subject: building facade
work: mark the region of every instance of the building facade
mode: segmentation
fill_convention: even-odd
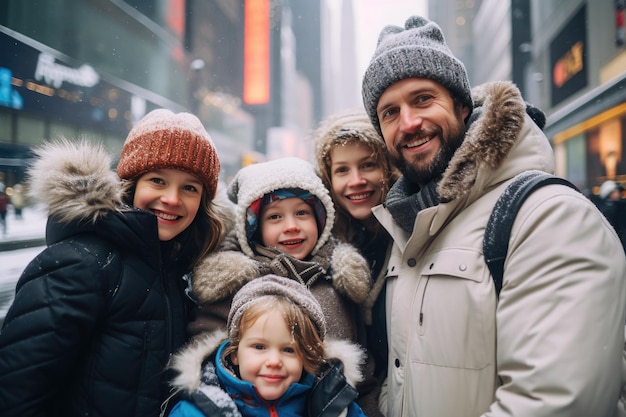
[[[127,134],[137,120],[154,108],[167,108],[175,112],[186,111],[196,114],[212,136],[223,166],[222,177],[226,180],[244,164],[267,158],[269,145],[275,157],[287,154],[306,156],[301,147],[301,136],[319,121],[321,113],[320,28],[320,7],[318,3],[283,0],[68,0],[45,2],[34,0],[6,0],[0,3],[0,180],[10,185],[23,181],[32,147],[56,137],[81,138],[102,142],[113,154],[118,154]]]
[[[0,175],[8,185],[23,181],[31,147],[55,137],[82,138],[99,141],[116,154],[133,123],[153,108],[163,107],[178,111],[186,110],[188,60],[184,51],[185,3],[175,1],[145,2],[60,0],[56,2],[40,2],[32,0],[5,0],[0,6]]]
[[[555,151],[557,174],[567,178],[587,193],[597,194],[600,183],[608,179],[616,180],[626,187],[626,42],[624,18],[625,0],[489,0],[460,2],[445,0],[429,3],[430,18],[441,23],[452,51],[464,59],[473,85],[493,80],[512,80],[520,89],[525,99],[545,112],[547,116],[545,131]],[[468,21],[472,28],[470,36],[466,27]],[[465,42],[456,42],[459,36],[465,37]]]
[[[557,157],[558,174],[571,180],[581,189],[597,195],[600,184],[609,178],[626,186],[626,50],[624,42],[624,5],[622,1],[608,0],[584,1],[536,1],[532,1],[533,42],[533,63],[528,74],[528,85],[534,85],[539,104],[548,110],[546,133],[551,140]]]

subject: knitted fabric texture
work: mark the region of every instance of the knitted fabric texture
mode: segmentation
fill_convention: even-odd
[[[209,135],[198,118],[190,113],[181,113],[175,114],[167,109],[158,109],[149,113],[140,120],[129,133],[122,149],[117,169],[118,176],[122,179],[133,180],[150,171],[160,169],[178,169],[194,175],[201,180],[212,200],[215,196],[220,168],[220,164],[215,147]]]
[[[390,85],[407,78],[424,78],[436,81],[452,92],[460,101],[472,110],[473,104],[468,77],[463,63],[453,56],[446,43],[440,28],[437,24],[419,16],[413,16],[406,20],[404,29],[397,26],[386,26],[379,35],[377,47],[365,73],[362,84],[362,94],[364,106],[373,124],[382,136],[376,109],[381,95]]]
[[[229,199],[237,205],[235,211],[235,230],[238,242],[243,252],[250,257],[255,257],[255,252],[249,243],[246,228],[249,208],[265,195],[281,189],[299,189],[308,191],[320,201],[325,211],[326,220],[322,230],[318,230],[319,238],[317,243],[310,255],[313,255],[328,241],[335,218],[335,211],[333,203],[327,188],[325,187],[312,166],[308,161],[294,157],[287,157],[250,165],[239,170],[229,185],[227,192]]]
[[[440,201],[436,191],[438,183],[441,178],[437,178],[428,183],[417,192],[413,191],[413,187],[403,175],[394,185],[389,192],[386,198],[385,205],[391,214],[393,218],[405,232],[412,233],[416,217],[418,212],[426,208],[438,205]]]
[[[316,326],[320,337],[324,339],[326,332],[326,322],[323,311],[319,303],[307,287],[291,279],[270,274],[254,279],[245,285],[237,292],[233,298],[227,322],[227,328],[230,336],[232,337],[233,330],[239,327],[241,318],[246,309],[253,305],[263,296],[274,295],[284,296],[297,305],[308,315]]]
[[[316,146],[316,157],[318,170],[323,170],[329,162],[330,154],[331,150],[339,144],[348,143],[353,141],[356,143],[363,143],[370,147],[377,154],[386,154],[387,150],[384,142],[376,129],[372,125],[368,115],[360,108],[356,109],[349,109],[343,112],[332,115],[320,124],[313,136]]]

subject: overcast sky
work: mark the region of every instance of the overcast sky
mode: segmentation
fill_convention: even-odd
[[[403,27],[407,18],[412,15],[416,15],[427,16],[427,0],[352,0],[354,9],[357,45],[358,78],[361,79],[367,65],[374,51],[379,33],[386,25],[390,24]]]

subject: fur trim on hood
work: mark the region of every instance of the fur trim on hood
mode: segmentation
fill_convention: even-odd
[[[229,246],[229,249],[212,253],[205,257],[194,270],[193,279],[193,292],[196,299],[200,304],[210,304],[231,296],[247,282],[261,276],[261,263],[231,246],[236,238],[230,233],[223,245]],[[334,245],[330,259],[330,272],[332,276],[332,285],[339,292],[358,304],[362,303],[366,298],[369,292],[371,284],[371,272],[365,259],[351,244],[339,243],[332,238],[326,245]]]
[[[95,223],[100,217],[122,205],[122,199],[124,192],[124,187],[115,172],[111,170],[111,156],[107,153],[102,145],[82,141],[77,143],[71,142],[66,139],[59,139],[52,142],[47,143],[35,149],[36,159],[28,173],[31,187],[29,195],[46,206],[48,213],[58,221],[64,223],[68,223],[76,221],[87,221]]]
[[[254,256],[254,252],[248,243],[246,232],[246,225],[247,211],[251,204],[266,194],[279,189],[298,188],[308,191],[320,200],[326,211],[326,222],[323,230],[319,231],[320,235],[318,241],[311,254],[314,255],[329,239],[335,216],[334,206],[328,191],[316,173],[313,167],[308,161],[293,157],[287,157],[261,163],[253,164],[242,168],[234,177],[228,189],[228,195],[232,202],[237,205],[235,212],[235,226],[236,234],[241,250],[250,257]]]
[[[526,105],[522,98],[520,93],[513,83],[504,81],[484,84],[473,89],[472,94],[475,107],[468,123],[469,128],[463,142],[454,155],[438,186],[437,191],[442,201],[450,201],[465,195],[471,190],[475,183],[481,169],[497,170],[501,165],[514,146],[524,124],[526,116]]]
[[[201,383],[202,369],[202,363],[217,351],[220,344],[227,339],[226,332],[221,330],[211,333],[200,334],[196,337],[185,347],[173,356],[168,366],[179,374],[172,380],[171,385],[176,391],[183,391],[190,393],[197,391]],[[347,341],[339,340],[325,340],[324,347],[326,359],[338,359],[344,364],[344,374],[349,384],[355,387],[363,378],[361,370],[365,359],[364,352],[356,345]]]

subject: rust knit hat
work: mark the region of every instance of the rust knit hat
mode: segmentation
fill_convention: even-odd
[[[178,169],[197,176],[206,188],[208,195],[212,200],[215,196],[220,168],[220,164],[215,147],[208,133],[198,118],[190,113],[174,113],[165,109],[158,109],[152,111],[143,117],[130,131],[123,146],[117,168],[117,174],[122,179],[133,180],[149,171],[157,169]]]

